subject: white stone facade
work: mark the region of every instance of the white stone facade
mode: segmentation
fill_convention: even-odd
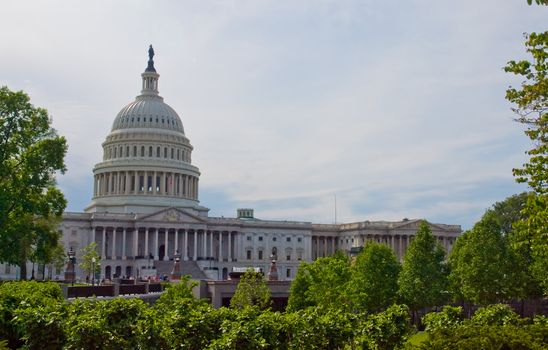
[[[71,247],[76,251],[77,260],[84,246],[96,241],[101,260],[101,278],[124,276],[141,277],[144,270],[154,265],[159,273],[169,271],[175,256],[180,256],[182,263],[197,266],[207,279],[225,279],[233,267],[257,267],[268,272],[271,256],[276,254],[279,279],[292,280],[300,264],[332,254],[337,250],[350,252],[371,240],[389,245],[401,259],[418,228],[419,220],[405,220],[398,222],[363,222],[331,225],[302,222],[260,220],[255,218],[252,209],[239,209],[236,218],[208,217],[208,209],[199,205],[199,169],[191,163],[193,148],[185,134],[182,122],[176,112],[164,102],[158,93],[158,75],[154,67],[151,53],[147,70],[142,75],[142,92],[136,99],[121,110],[115,119],[111,132],[103,144],[103,160],[93,168],[94,183],[92,203],[81,213],[65,213],[60,228],[63,234],[63,243],[67,250]],[[430,224],[433,232],[448,252],[461,231],[460,225]],[[0,278],[15,278],[18,272],[15,267],[0,265]],[[88,273],[77,268],[77,278],[84,280]],[[47,275],[62,278],[60,271],[46,271]]]

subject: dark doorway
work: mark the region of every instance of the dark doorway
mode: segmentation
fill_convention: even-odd
[[[132,276],[132,268],[131,266],[127,266],[126,269],[126,273],[125,271],[126,278],[128,278]]]
[[[108,264],[105,268],[105,279],[111,279],[111,266],[109,265]]]
[[[160,262],[161,261],[164,259],[165,253],[165,246],[163,245],[162,244],[159,248],[158,254]]]
[[[228,278],[228,271],[226,267],[222,269],[222,278],[223,280],[227,280]]]
[[[122,270],[121,266],[116,266],[115,270],[115,274],[114,277],[117,278],[121,277]]]

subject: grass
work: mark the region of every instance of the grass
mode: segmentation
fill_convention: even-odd
[[[406,344],[407,346],[412,348],[420,345],[427,340],[428,336],[427,333],[423,332],[417,332],[410,338],[409,339]]]

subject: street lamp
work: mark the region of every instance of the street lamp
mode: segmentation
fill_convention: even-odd
[[[95,278],[95,273],[96,275],[95,267],[96,259],[94,256],[92,259],[92,286],[94,286]]]
[[[72,247],[71,246],[69,250],[67,253],[69,260],[68,260],[66,269],[65,274],[65,281],[69,281],[69,279],[72,283],[72,285],[74,285],[75,277],[75,268],[76,262],[75,253]]]

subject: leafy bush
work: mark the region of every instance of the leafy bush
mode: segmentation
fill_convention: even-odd
[[[287,326],[291,331],[288,335],[288,340],[287,349],[338,349],[350,344],[355,335],[355,326],[357,319],[355,315],[338,310],[326,310],[322,308],[307,308],[307,309],[292,313],[286,313]]]
[[[360,333],[356,338],[355,343],[365,349],[393,349],[402,347],[411,333],[413,329],[410,324],[409,308],[405,305],[393,305],[383,312],[371,315],[363,323],[361,327]]]
[[[85,300],[81,301],[77,300],[72,303],[69,308],[67,327],[67,349],[123,349],[136,348],[141,337],[141,325],[146,314],[146,305],[141,299],[129,299],[118,298],[107,301]]]
[[[19,281],[15,282],[8,282],[0,284],[0,339],[8,340],[9,348],[19,348],[24,344],[20,338],[22,335],[19,328],[13,322],[16,310],[19,308],[39,307],[48,305],[52,302],[60,302],[63,298],[61,290],[58,284],[51,282],[47,283],[32,281]]]
[[[51,349],[61,349],[65,342],[64,321],[65,323],[67,312],[67,303],[51,302],[43,306],[30,307],[19,307],[14,312],[15,316],[13,320],[14,324],[17,325],[21,339],[24,343],[24,348],[48,350]]]
[[[509,306],[502,304],[494,304],[478,309],[470,320],[473,324],[480,325],[501,325],[499,326],[508,325],[517,325],[520,323],[520,319],[519,315],[514,312]]]
[[[445,334],[451,333],[454,329],[460,325],[463,319],[463,311],[462,307],[458,307],[444,306],[440,312],[432,312],[427,314],[423,316],[422,321],[425,326],[425,331],[430,334],[432,333],[439,332]]]
[[[262,311],[257,307],[248,307],[234,312],[235,318],[228,318],[223,321],[220,327],[221,336],[213,341],[208,349],[218,350],[233,349],[237,350],[242,349],[283,349],[287,348],[287,324],[284,315],[278,312]]]
[[[420,345],[420,349],[436,350],[457,349],[509,349],[523,349],[542,350],[548,348],[548,327],[537,325],[530,325],[522,326],[508,325],[504,326],[496,325],[474,325],[471,323],[464,323],[451,334],[440,334],[436,333],[430,336],[426,342]]]

